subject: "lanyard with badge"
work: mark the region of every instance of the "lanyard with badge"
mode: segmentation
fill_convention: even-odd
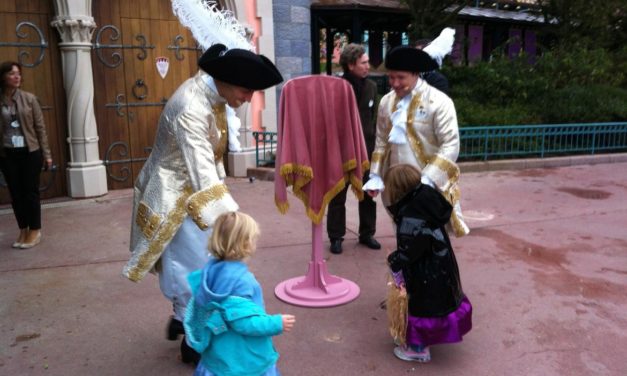
[[[11,140],[13,148],[20,148],[25,146],[24,140],[24,136],[20,134],[16,134],[12,136],[11,135]],[[18,118],[16,113],[12,113],[11,116],[11,120],[10,124],[11,128],[15,130],[15,131],[19,131],[20,125]]]

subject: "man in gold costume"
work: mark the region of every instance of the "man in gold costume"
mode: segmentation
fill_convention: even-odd
[[[392,91],[384,96],[380,102],[378,111],[375,148],[371,158],[370,180],[362,187],[373,196],[384,189],[383,178],[388,168],[397,164],[410,164],[418,168],[422,175],[422,183],[427,184],[441,192],[454,207],[450,222],[453,232],[459,237],[470,232],[463,220],[460,204],[460,192],[458,184],[459,169],[456,163],[460,147],[458,126],[455,108],[451,99],[445,94],[429,85],[420,78],[420,73],[437,69],[438,65],[426,52],[407,46],[394,47],[387,55],[385,62]],[[384,201],[386,207],[390,204]]]
[[[200,57],[198,74],[184,82],[167,102],[159,121],[155,143],[151,153],[135,183],[130,248],[132,255],[122,273],[132,281],[140,281],[150,270],[158,273],[161,291],[173,303],[174,315],[170,321],[167,332],[168,339],[175,340],[184,332],[182,322],[191,292],[186,279],[189,272],[202,268],[208,260],[208,241],[215,218],[225,212],[238,210],[238,206],[230,194],[224,182],[225,174],[223,158],[228,146],[227,105],[234,108],[250,101],[254,91],[268,88],[282,82],[282,76],[270,60],[249,50],[236,48],[229,49],[223,44],[214,44]],[[182,360],[186,362],[197,361],[197,355],[182,339],[181,346]]]

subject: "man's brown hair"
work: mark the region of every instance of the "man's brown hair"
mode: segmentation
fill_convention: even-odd
[[[353,43],[349,43],[351,44],[346,45],[342,51],[340,57],[340,63],[344,72],[349,72],[349,64],[356,64],[357,60],[363,55],[365,54],[365,48],[361,45]]]

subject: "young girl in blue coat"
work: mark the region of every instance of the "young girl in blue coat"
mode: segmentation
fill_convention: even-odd
[[[240,212],[228,212],[218,217],[215,223],[210,243],[210,251],[213,256],[203,269],[190,273],[188,278],[193,294],[187,309],[184,324],[187,343],[202,356],[194,374],[194,376],[270,376],[279,375],[276,365],[279,356],[273,346],[271,337],[290,330],[294,326],[295,318],[291,315],[268,315],[265,311],[261,286],[243,261],[254,253],[259,232],[258,225],[252,217]]]

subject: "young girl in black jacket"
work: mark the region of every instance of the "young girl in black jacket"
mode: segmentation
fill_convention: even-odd
[[[391,331],[398,345],[393,352],[398,358],[408,361],[426,362],[430,361],[429,345],[459,342],[471,328],[472,306],[462,290],[457,263],[453,251],[445,226],[450,218],[452,206],[436,189],[421,183],[421,176],[419,171],[411,165],[403,164],[390,167],[384,178],[385,189],[384,193],[392,204],[388,209],[396,223],[397,249],[388,256],[388,263],[391,269],[394,283],[388,303]]]

